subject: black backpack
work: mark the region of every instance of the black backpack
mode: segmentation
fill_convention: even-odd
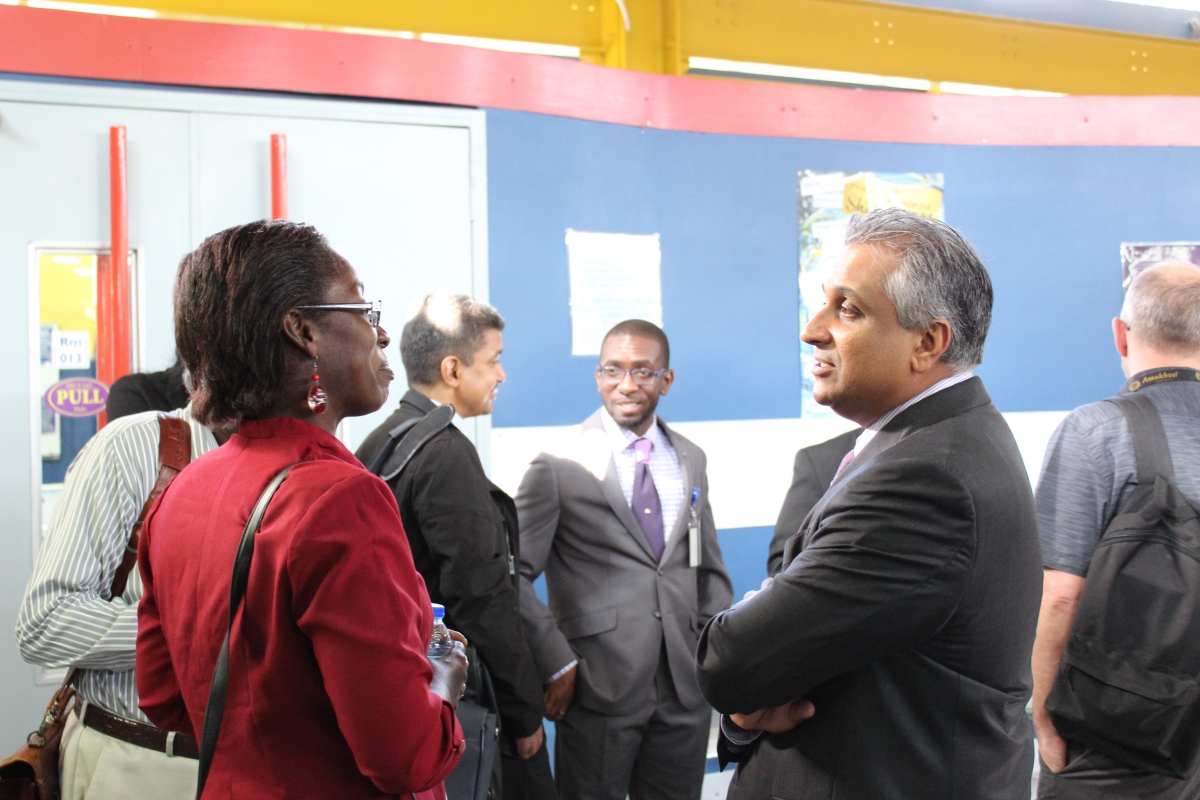
[[[1136,452],[1138,482],[1123,507],[1104,532],[1092,558],[1060,670],[1046,706],[1059,733],[1129,765],[1176,778],[1186,778],[1195,771],[1200,750],[1200,506],[1177,489],[1168,444],[1158,411],[1146,395],[1126,394],[1109,400],[1120,407],[1129,423]]]

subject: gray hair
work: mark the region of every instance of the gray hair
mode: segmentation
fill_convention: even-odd
[[[846,238],[847,246],[860,245],[876,250],[883,249],[899,263],[884,279],[882,290],[895,306],[901,327],[911,329],[926,326],[938,319],[945,319],[951,328],[951,343],[940,359],[960,372],[981,363],[987,334],[990,327],[993,291],[989,275],[976,251],[958,232],[943,222],[902,209],[886,208],[851,217]]]
[[[453,354],[469,366],[476,351],[483,346],[486,330],[503,331],[505,321],[495,308],[485,302],[460,294],[437,293],[425,297],[419,309],[403,327],[400,344],[401,357],[410,385],[431,386],[440,382],[442,360]]]
[[[1120,316],[1133,331],[1153,347],[1171,353],[1189,353],[1200,350],[1200,268],[1186,262],[1163,262],[1138,273],[1129,285]]]

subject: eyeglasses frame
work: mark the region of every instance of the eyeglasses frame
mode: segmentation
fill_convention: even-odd
[[[632,375],[633,370],[626,370],[611,364],[609,365],[597,365],[596,370],[602,379],[609,385],[614,386],[618,386],[624,379],[628,375],[636,386],[652,386],[667,372],[671,370],[668,366],[657,370],[645,370],[652,374],[652,379],[647,383],[643,384],[638,382]],[[609,382],[608,377],[604,373],[604,369],[616,369],[621,370],[623,374],[614,382]],[[634,369],[638,370],[647,369],[641,367],[635,367]]]
[[[341,310],[368,311],[367,320],[372,327],[377,329],[381,318],[382,300],[370,301],[372,302],[356,303],[328,304],[300,305],[296,309],[327,310]]]

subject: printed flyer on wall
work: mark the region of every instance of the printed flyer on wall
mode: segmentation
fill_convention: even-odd
[[[819,172],[804,170],[799,173],[799,320],[801,332],[813,314],[824,305],[823,283],[825,277],[845,251],[845,236],[848,223],[853,214],[891,207],[901,207],[922,215],[944,220],[943,174],[863,172]],[[800,350],[802,373],[801,418],[829,417],[833,412],[813,401],[811,369],[814,361],[813,348],[801,342]]]

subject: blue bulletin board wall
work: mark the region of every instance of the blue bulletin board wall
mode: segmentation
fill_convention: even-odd
[[[800,169],[939,172],[945,175],[946,218],[979,249],[992,275],[997,299],[984,363],[979,371],[1001,411],[1065,410],[1112,394],[1123,380],[1111,341],[1110,322],[1121,303],[1120,242],[1200,240],[1200,147],[1019,147],[863,143],[655,130],[521,112],[492,110],[488,112],[490,298],[507,318],[505,361],[509,376],[493,419],[496,426],[564,425],[579,422],[598,406],[592,375],[595,357],[572,357],[565,229],[661,235],[664,326],[670,336],[677,384],[661,409],[668,420],[735,420],[794,417],[799,415],[797,259],[797,173]]]

